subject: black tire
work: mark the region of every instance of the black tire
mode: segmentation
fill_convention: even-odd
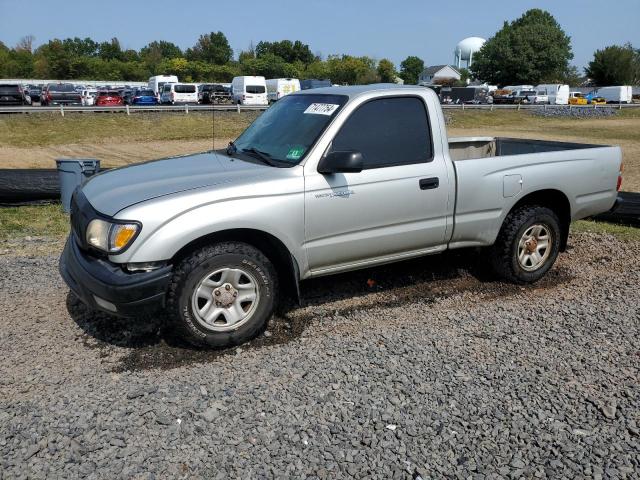
[[[560,251],[561,235],[560,223],[556,214],[548,208],[535,205],[527,205],[519,208],[509,213],[505,220],[491,253],[491,263],[496,274],[503,279],[512,283],[523,284],[533,283],[541,279],[552,267]],[[548,256],[535,270],[531,271],[524,268],[518,258],[520,241],[529,228],[536,224],[545,225],[551,238]]]
[[[179,335],[194,346],[219,348],[238,345],[250,340],[264,331],[276,305],[276,298],[278,290],[277,277],[272,263],[262,252],[250,245],[239,242],[224,242],[199,249],[184,259],[176,267],[169,288],[167,303],[169,315]],[[201,324],[193,310],[192,296],[200,281],[209,273],[219,268],[239,268],[251,274],[255,280],[259,294],[256,306],[249,318],[237,328],[229,331],[214,331]]]

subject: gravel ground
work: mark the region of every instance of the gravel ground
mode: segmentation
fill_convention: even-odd
[[[540,108],[530,110],[531,114],[541,117],[554,118],[593,118],[608,117],[617,115],[618,111],[615,107],[609,106],[604,106],[595,108],[592,106],[583,107],[579,106],[574,107],[566,106],[564,107],[554,107],[550,108],[538,107]]]
[[[261,339],[229,351],[207,352],[190,349],[172,337],[159,319],[128,321],[92,314],[74,301],[58,276],[55,257],[0,257],[0,311],[4,312],[0,336],[0,478],[342,478],[585,478],[639,478],[640,466],[640,315],[640,245],[603,235],[576,234],[554,269],[540,284],[525,288],[486,280],[473,252],[445,255],[310,282],[304,286],[304,306],[285,308]]]

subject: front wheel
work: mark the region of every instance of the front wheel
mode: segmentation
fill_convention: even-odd
[[[185,340],[197,346],[216,347],[227,347],[241,344],[256,336],[264,330],[276,304],[277,278],[273,265],[263,253],[250,245],[238,242],[226,242],[200,249],[186,258],[177,266],[169,287],[168,306],[169,312],[178,331]]]
[[[547,207],[535,206],[524,206],[510,213],[505,220],[492,251],[491,260],[495,272],[505,280],[515,283],[534,283],[543,277],[552,267],[559,253],[561,238],[560,222],[556,214]]]

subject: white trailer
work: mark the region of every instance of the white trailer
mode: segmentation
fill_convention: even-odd
[[[148,84],[148,88],[154,91],[154,94],[159,97],[165,83],[178,83],[179,81],[177,76],[173,75],[156,75],[158,76],[153,76],[149,78]]]
[[[602,87],[596,90],[595,94],[605,99],[607,103],[632,103],[632,86],[610,86],[608,87]]]
[[[541,84],[535,87],[537,94],[536,103],[546,103],[554,105],[567,105],[569,102],[569,96],[570,90],[569,85],[563,84]]]
[[[266,79],[266,84],[269,103],[274,102],[287,95],[301,90],[300,81],[295,78],[280,78],[276,79]]]

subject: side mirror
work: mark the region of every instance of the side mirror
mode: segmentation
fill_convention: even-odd
[[[352,151],[332,151],[320,160],[318,167],[318,172],[322,174],[345,173],[357,173],[362,171],[363,167],[363,157],[360,152]]]

